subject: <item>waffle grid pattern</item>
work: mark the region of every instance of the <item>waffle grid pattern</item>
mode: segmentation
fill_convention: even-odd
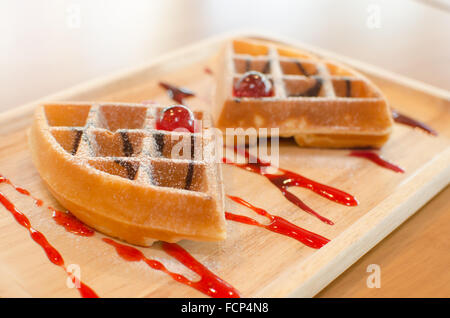
[[[207,132],[212,126],[210,118],[202,112],[194,112],[196,122],[195,133],[162,131],[155,128],[156,119],[164,107],[154,104],[149,105],[116,103],[59,103],[44,105],[45,113],[50,132],[53,136],[56,142],[77,160],[91,167],[106,173],[122,177],[141,184],[186,190],[192,192],[206,192],[208,188],[208,170],[211,170],[213,145]],[[177,157],[173,156],[175,149]]]
[[[276,45],[255,43],[248,41],[235,41],[230,44],[228,52],[228,70],[232,76],[234,85],[246,71],[257,71],[265,74],[274,85],[274,96],[259,98],[263,100],[272,99],[300,100],[305,99],[312,100],[316,99],[321,101],[350,102],[356,99],[382,100],[380,93],[361,76],[347,69],[330,62],[321,60],[307,53],[298,53],[292,54]]]

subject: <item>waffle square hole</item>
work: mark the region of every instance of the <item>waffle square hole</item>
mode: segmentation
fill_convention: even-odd
[[[139,168],[139,163],[137,162],[122,160],[119,159],[115,160],[89,160],[89,165],[96,169],[107,173],[113,175],[119,176],[127,179],[134,180],[136,179]]]
[[[99,123],[101,128],[107,129],[113,132],[119,129],[142,129],[145,125],[146,118],[147,108],[143,107],[133,106],[105,105],[102,105],[99,110]]]
[[[335,95],[338,97],[363,98],[375,97],[378,95],[365,81],[352,79],[348,78],[341,78],[339,79],[332,79],[333,89],[334,87]]]
[[[297,60],[291,60],[289,61],[280,61],[280,64],[283,74],[289,75],[310,76],[315,75],[318,73],[318,69],[314,63],[305,62],[301,62]]]
[[[151,164],[152,183],[158,186],[204,192],[207,190],[205,165],[201,164],[197,164],[190,162],[188,162],[153,161]]]
[[[267,59],[256,59],[234,58],[234,62],[235,72],[241,74],[245,73],[249,71],[255,71],[266,74],[270,73],[271,69],[271,65],[269,60]]]
[[[303,79],[285,79],[283,80],[285,87],[287,96],[292,97],[321,97],[325,96],[325,92],[323,86],[323,79],[319,77],[311,77]]]
[[[51,132],[56,141],[69,153],[73,155],[75,155],[76,154],[80,144],[83,132],[82,130],[72,129],[52,129]]]
[[[277,51],[279,56],[283,57],[296,58],[307,59],[311,59],[312,57],[312,56],[305,52],[302,52],[298,50],[286,48],[278,48]]]
[[[336,65],[332,63],[327,62],[326,64],[326,68],[327,68],[330,75],[335,76],[354,76],[354,73],[352,72],[348,69],[342,66]]]
[[[94,142],[92,143],[92,147],[94,151],[94,155],[97,157],[132,157],[137,156],[141,153],[143,145],[144,134],[140,132],[136,132],[130,131],[126,132],[122,131],[114,133],[107,131],[94,131],[93,134]]]
[[[203,159],[202,158],[203,141],[201,137],[191,134],[174,134],[159,132],[153,134],[154,147],[155,151],[155,157],[161,157],[171,159],[180,159],[195,160],[199,161]]]
[[[44,109],[48,124],[51,126],[81,127],[83,127],[86,123],[87,119],[91,106],[92,105],[45,105]]]
[[[246,41],[239,40],[235,40],[234,42],[233,40],[233,49],[235,54],[245,54],[255,56],[267,55],[269,50],[267,46],[250,42]]]

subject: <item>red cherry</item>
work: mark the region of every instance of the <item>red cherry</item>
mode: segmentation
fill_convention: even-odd
[[[272,84],[265,75],[259,72],[253,71],[249,71],[242,76],[236,83],[234,86],[233,94],[237,97],[266,97],[273,96]]]
[[[159,118],[156,123],[156,129],[160,130],[173,131],[178,128],[183,128],[187,130],[192,133],[194,132],[194,116],[191,110],[186,107],[182,105],[173,105],[175,106],[170,106],[162,110]]]

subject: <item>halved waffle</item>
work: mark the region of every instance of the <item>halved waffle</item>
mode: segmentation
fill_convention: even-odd
[[[208,133],[211,129],[211,120],[202,112],[194,112],[195,119],[201,122],[201,128],[196,133],[172,132],[155,129],[155,121],[164,107],[157,105],[110,103],[57,103],[41,105],[37,108],[29,137],[32,159],[43,180],[57,200],[83,222],[108,235],[116,237],[133,244],[149,246],[156,240],[175,242],[182,239],[208,241],[223,240],[226,236],[223,188],[220,166],[214,160],[213,138]],[[184,153],[182,149],[187,149],[185,158],[177,156]]]
[[[217,79],[216,94],[213,115],[216,126],[224,132],[226,128],[279,128],[279,137],[294,137],[297,143],[302,146],[339,148],[344,147],[381,147],[387,140],[391,132],[393,123],[387,102],[378,88],[360,73],[334,62],[323,60],[306,52],[270,42],[246,39],[236,39],[227,44],[220,61],[219,70],[216,74]],[[248,71],[257,71],[265,74],[274,86],[274,96],[261,98],[237,97],[233,96],[233,85]]]

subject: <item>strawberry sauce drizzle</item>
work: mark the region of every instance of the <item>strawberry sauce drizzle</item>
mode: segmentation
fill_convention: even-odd
[[[64,227],[66,231],[79,236],[89,237],[95,235],[95,231],[80,221],[74,216],[70,213],[57,210],[51,207],[48,207],[49,210],[52,211],[52,217],[55,222],[59,225]]]
[[[213,71],[210,69],[212,68],[206,67],[205,66],[204,71],[205,73],[209,75],[214,75]]]
[[[5,183],[11,186],[18,192],[24,195],[31,197],[34,201],[36,206],[40,207],[43,205],[43,201],[32,196],[29,191],[23,188],[19,187],[14,184],[8,179],[0,175],[0,183]]]
[[[393,109],[391,110],[392,116],[395,122],[409,126],[414,128],[418,128],[434,136],[437,136],[438,134],[436,131],[424,123],[423,123],[403,114]]]
[[[176,244],[162,242],[163,250],[169,255],[175,258],[188,268],[200,275],[201,279],[195,282],[190,280],[179,274],[168,271],[163,264],[155,260],[147,259],[138,249],[119,243],[108,238],[103,238],[104,242],[114,246],[119,256],[128,261],[143,261],[153,269],[160,270],[168,274],[176,281],[192,287],[209,296],[223,298],[235,298],[240,297],[239,292],[226,282],[217,276],[200,263],[185,250],[180,246]],[[75,284],[77,281],[73,274],[66,269],[63,258],[57,250],[51,245],[48,242],[44,235],[32,228],[28,219],[24,214],[17,210],[13,204],[0,192],[0,201],[13,215],[18,222],[29,230],[31,236],[44,250],[52,263],[63,268]],[[80,236],[91,236],[95,235],[95,231],[85,225],[71,214],[56,210],[48,205],[48,209],[53,212],[52,217],[58,225],[62,226],[70,233]],[[78,290],[82,298],[98,298],[98,296],[89,286],[78,280],[79,286]],[[0,183],[4,183],[8,184],[21,194],[32,197],[35,201],[41,203],[37,206],[42,206],[44,201],[33,198],[29,191],[16,186],[8,179],[0,175]]]
[[[234,214],[229,212],[225,212],[226,219],[246,224],[265,228],[270,231],[290,237],[299,241],[309,247],[318,249],[327,244],[330,240],[315,233],[311,232],[296,225],[279,216],[273,215],[261,208],[254,206],[241,198],[235,196],[227,195],[227,197],[237,203],[249,208],[258,214],[270,219],[270,223],[267,225],[262,224],[251,218],[241,215]]]
[[[80,236],[93,236],[96,232],[84,224],[68,212],[63,212],[56,209],[48,205],[48,209],[52,212],[52,217],[57,224],[63,226],[67,231]],[[31,197],[35,202],[35,206],[42,207],[44,203],[43,200],[33,197],[29,191],[14,184],[8,179],[0,175],[0,183],[5,183],[13,187],[18,193]]]
[[[378,154],[374,152],[370,151],[367,151],[360,150],[356,151],[352,151],[349,155],[349,156],[360,157],[371,161],[380,166],[398,173],[404,173],[405,171],[400,167],[384,159]]]
[[[199,262],[178,244],[162,242],[162,247],[165,252],[193,271],[201,277],[199,281],[193,282],[188,280],[184,283],[212,297],[225,298],[240,298],[240,293],[234,288],[226,282],[217,276]],[[179,279],[183,279],[182,275],[175,274]]]
[[[306,212],[316,217],[320,220],[327,224],[333,225],[334,223],[330,220],[320,215],[292,193],[287,190],[289,187],[296,186],[302,187],[310,190],[334,202],[348,206],[354,206],[358,205],[358,201],[352,195],[340,190],[314,181],[294,172],[273,166],[270,163],[264,162],[257,157],[253,156],[245,149],[239,148],[235,146],[234,151],[239,154],[244,155],[248,162],[243,164],[229,162],[225,157],[222,159],[223,163],[230,164],[245,170],[259,174],[265,177],[280,190],[283,195],[291,202]],[[277,170],[278,174],[267,173],[266,168],[273,168]]]
[[[183,88],[172,85],[164,82],[160,82],[159,84],[162,88],[166,89],[169,96],[172,99],[176,102],[180,104],[183,104],[183,99],[186,98],[195,96],[195,94],[190,90],[186,88]]]
[[[143,261],[150,267],[153,269],[162,271],[170,276],[176,281],[189,286],[211,297],[218,298],[236,298],[240,297],[239,292],[226,282],[217,276],[200,263],[178,244],[162,242],[162,247],[165,252],[176,259],[188,268],[196,273],[201,277],[199,281],[191,281],[184,276],[170,271],[159,261],[147,258],[141,251],[131,246],[122,244],[108,238],[103,238],[104,242],[113,246],[120,257],[129,262],[136,262]]]
[[[69,272],[65,266],[64,260],[59,252],[51,245],[43,234],[32,227],[30,222],[28,218],[20,211],[16,208],[12,202],[10,201],[0,192],[0,203],[10,212],[17,222],[20,225],[27,229],[32,239],[43,249],[47,256],[50,261],[55,265],[61,267],[72,280],[75,284],[76,279],[71,272]],[[79,288],[77,288],[82,298],[98,298],[98,296],[90,287],[80,281]],[[16,190],[23,194],[28,195],[28,194],[22,192],[16,188]]]

